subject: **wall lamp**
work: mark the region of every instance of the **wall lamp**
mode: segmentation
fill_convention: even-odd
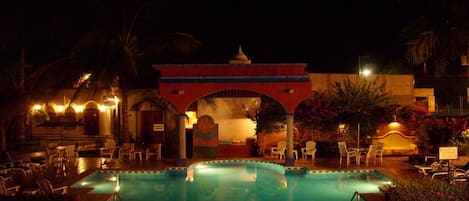
[[[285,92],[289,94],[293,94],[294,93],[294,89],[290,88],[286,88],[288,89],[285,89]]]
[[[174,93],[179,95],[183,95],[184,94],[184,90],[182,89],[178,89],[174,90]]]

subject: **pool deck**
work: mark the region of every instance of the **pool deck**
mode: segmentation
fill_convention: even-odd
[[[76,183],[91,173],[101,169],[106,170],[145,170],[162,171],[169,167],[178,167],[175,159],[153,160],[115,160],[101,165],[101,158],[91,157],[80,157],[77,166],[70,168],[65,171],[61,171],[54,167],[50,167],[42,174],[36,174],[29,178],[21,178],[19,184],[26,190],[36,188],[33,181],[38,177],[44,177],[50,179],[54,186],[60,186],[65,185],[69,186]],[[358,165],[352,162],[348,168],[343,163],[341,168],[339,165],[339,161],[337,157],[300,160],[295,161],[294,167],[304,167],[310,170],[354,171],[359,170],[376,170],[382,173],[391,179],[400,179],[420,177],[424,177],[423,174],[419,173],[412,163],[408,163],[408,156],[395,156],[391,157],[384,157],[382,165],[371,165],[368,167],[364,164]],[[281,160],[269,157],[255,157],[251,158],[227,158],[205,159],[188,159],[188,165],[202,161],[221,160],[252,160],[276,163],[281,165],[285,165],[285,160]],[[88,201],[107,200],[113,195],[102,195],[90,196],[86,195],[81,191],[77,189],[71,189],[71,193],[81,197],[80,198]],[[453,166],[462,166],[469,161],[469,157],[461,157],[457,160],[451,162]]]

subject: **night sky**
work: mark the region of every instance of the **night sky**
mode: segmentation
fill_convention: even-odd
[[[244,51],[254,63],[288,63],[295,62],[308,63],[315,72],[353,72],[356,67],[359,54],[365,56],[382,67],[403,57],[402,44],[399,40],[399,32],[403,25],[420,13],[420,0],[291,0],[287,1],[231,0],[194,0],[190,1],[176,0],[151,1],[147,0],[74,0],[16,1],[10,0],[2,9],[1,21],[7,31],[2,32],[3,38],[15,38],[23,42],[31,63],[43,63],[50,59],[67,53],[77,39],[84,33],[95,30],[117,31],[121,28],[125,13],[129,20],[144,3],[145,5],[136,20],[134,31],[140,38],[166,32],[185,32],[193,35],[203,43],[205,53],[201,63],[227,63],[230,58],[236,54],[238,46],[242,45]]]

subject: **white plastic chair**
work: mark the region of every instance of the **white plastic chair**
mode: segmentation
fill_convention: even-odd
[[[377,153],[377,145],[370,145],[368,151],[363,153],[365,156],[366,166],[370,166],[369,165],[370,160],[373,160],[374,164],[375,165],[376,165]]]
[[[311,155],[313,160],[315,159],[315,154],[317,150],[316,147],[316,143],[313,141],[307,141],[304,148],[301,148],[302,156],[303,159],[307,159],[307,156],[310,155]]]
[[[151,144],[150,147],[146,148],[145,152],[145,156],[146,160],[147,160],[153,156],[158,160],[161,160],[161,144]]]
[[[67,164],[68,165],[75,166],[79,163],[78,162],[79,155],[75,145],[68,145],[66,146],[65,147],[65,151],[64,149],[65,155],[65,161]]]
[[[382,165],[383,161],[384,144],[384,143],[381,142],[377,144],[376,153],[376,158],[378,158],[379,156],[380,160],[380,165]]]
[[[114,154],[116,150],[117,149],[118,149],[114,140],[107,139],[104,143],[104,147],[99,148],[100,152],[100,157],[102,158],[101,163],[102,164],[108,161],[112,161],[114,158]]]
[[[280,141],[278,142],[276,147],[272,147],[271,150],[271,156],[273,157],[277,155],[278,155],[279,159],[285,158],[285,152],[287,144],[286,141]]]
[[[338,142],[339,151],[340,155],[340,160],[339,158],[340,167],[342,164],[342,158],[344,158],[345,157],[347,161],[347,167],[349,166],[350,162],[350,158],[355,158],[353,159],[357,160],[357,153],[354,151],[349,151],[347,150],[347,146],[345,142]]]
[[[121,159],[126,156],[129,160],[133,160],[135,156],[135,144],[133,143],[123,143],[121,148],[119,150],[119,158]]]

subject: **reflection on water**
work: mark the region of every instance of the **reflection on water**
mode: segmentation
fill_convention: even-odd
[[[285,175],[270,169],[243,164],[238,164],[230,166],[222,166],[202,164],[198,164],[189,168],[186,180],[191,182],[186,185],[188,196],[196,200],[231,200],[236,198],[242,200],[260,200],[255,198],[260,194],[273,190],[277,191],[287,189],[287,180]],[[271,188],[266,188],[267,185]]]

